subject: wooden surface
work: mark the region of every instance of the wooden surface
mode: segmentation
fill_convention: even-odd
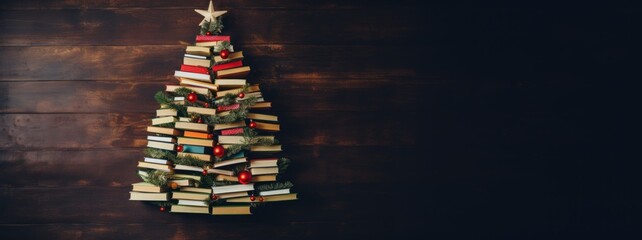
[[[607,164],[627,155],[603,149],[619,130],[617,125],[605,124],[613,115],[597,114],[599,110],[615,111],[603,97],[629,76],[622,70],[635,65],[617,61],[633,57],[625,43],[637,42],[641,11],[633,8],[551,9],[513,7],[420,5],[415,1],[216,0],[216,9],[226,9],[224,32],[232,36],[235,49],[243,50],[253,71],[248,80],[260,83],[283,125],[278,139],[284,144],[284,155],[294,159],[290,174],[301,197],[300,201],[269,205],[250,217],[219,217],[169,214],[128,199],[130,184],[137,181],[134,168],[145,144],[145,128],[155,109],[153,94],[172,80],[173,71],[180,66],[184,45],[192,43],[200,18],[192,9],[207,7],[206,0],[170,1],[137,1],[23,0],[0,3],[0,239],[404,239],[418,233],[421,238],[520,239],[545,239],[583,236],[627,236],[638,222],[632,212],[640,207],[629,195],[639,189],[623,184],[634,179],[625,165]]]

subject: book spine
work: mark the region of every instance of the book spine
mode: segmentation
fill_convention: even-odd
[[[196,42],[203,42],[222,41],[230,41],[230,36],[222,36],[218,35],[212,36],[201,35],[197,35],[196,38]]]
[[[227,136],[231,135],[235,135],[242,134],[243,132],[243,128],[231,128],[233,129],[229,129],[221,130],[221,135]]]
[[[224,106],[218,106],[217,111],[225,111],[238,109],[240,108],[240,104],[237,103],[237,104],[228,105]]]
[[[183,64],[182,63],[180,70],[181,71],[188,72],[205,74],[209,74],[208,68],[200,66],[187,65]]]
[[[212,71],[218,71],[233,68],[239,67],[243,66],[242,61],[236,61],[232,62],[219,65],[212,66]]]

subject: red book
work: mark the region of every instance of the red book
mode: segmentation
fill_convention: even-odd
[[[221,135],[235,135],[242,134],[243,132],[243,128],[231,128],[233,129],[229,129],[221,130]]]
[[[230,36],[226,36],[214,35],[210,36],[202,35],[197,35],[196,38],[196,42],[203,42],[222,41],[230,41]]]
[[[233,68],[239,67],[243,66],[242,61],[236,61],[228,63],[212,66],[212,71],[216,71]]]
[[[223,106],[218,106],[217,111],[225,111],[238,109],[240,108],[240,104],[238,103],[235,104]]]
[[[208,68],[200,66],[195,66],[182,64],[180,70],[180,71],[197,73],[208,74],[209,74],[208,69]]]

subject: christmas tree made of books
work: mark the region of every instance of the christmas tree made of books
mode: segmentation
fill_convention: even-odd
[[[129,200],[143,201],[158,205],[161,211],[176,213],[194,213],[218,215],[236,215],[251,214],[253,208],[268,202],[296,200],[297,194],[291,192],[292,182],[280,179],[291,160],[274,156],[281,152],[281,147],[273,134],[280,130],[277,116],[265,114],[272,104],[264,100],[258,84],[249,84],[245,79],[251,68],[243,65],[243,51],[234,51],[230,36],[220,35],[223,27],[222,16],[228,11],[215,11],[211,0],[208,10],[194,10],[204,16],[194,46],[187,46],[181,67],[174,75],[179,83],[167,86],[153,96],[161,105],[147,130],[150,134],[147,138],[144,160],[138,162],[138,174],[144,181],[133,185]]]

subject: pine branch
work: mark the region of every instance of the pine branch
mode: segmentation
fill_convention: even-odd
[[[177,110],[179,116],[187,116],[187,107],[182,105],[179,105],[174,102],[172,97],[167,95],[164,91],[158,91],[154,96],[155,100],[161,105],[165,105],[169,108]]]
[[[259,191],[268,191],[275,190],[292,188],[293,187],[293,183],[289,181],[284,181],[286,182],[274,182],[262,184],[259,184],[255,185],[255,189]]]
[[[176,158],[176,156],[170,151],[160,149],[152,148],[146,148],[144,154],[147,157],[163,159],[165,159],[170,161],[174,161]]]
[[[288,168],[291,161],[289,158],[281,158],[277,160],[277,164],[279,169],[279,173],[284,173],[287,169]]]
[[[144,181],[151,184],[165,188],[167,185],[168,178],[170,173],[157,170],[153,170],[149,169],[147,170],[141,170],[145,173],[144,174],[138,173],[139,177]]]
[[[176,164],[191,166],[203,167],[207,165],[208,165],[208,163],[200,160],[188,155],[187,155],[183,157],[176,157],[176,159],[174,161],[175,165]]]
[[[175,126],[175,122],[169,122],[171,123],[166,123],[155,125],[155,126],[159,127],[174,128]]]

